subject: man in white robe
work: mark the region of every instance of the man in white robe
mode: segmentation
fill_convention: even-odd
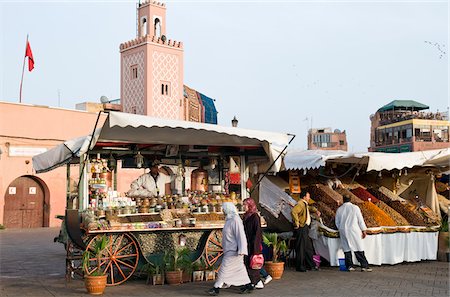
[[[159,196],[163,196],[167,194],[171,194],[171,187],[170,183],[171,181],[170,177],[165,174],[161,173],[159,169],[159,162],[154,161],[150,169],[150,172],[142,175],[131,183],[130,190],[126,193],[131,197],[139,196],[148,197]]]
[[[369,265],[364,253],[362,240],[366,237],[366,230],[367,228],[362,215],[360,208],[350,202],[350,197],[344,195],[344,203],[338,209],[336,213],[335,222],[340,234],[341,243],[345,256],[345,263],[348,271],[355,271],[352,258],[352,252],[354,252],[357,259],[361,266],[361,271],[372,271]]]
[[[219,293],[219,289],[225,286],[241,286],[240,293],[247,293],[251,292],[253,288],[244,263],[244,255],[248,255],[247,241],[242,220],[239,216],[236,208],[232,202],[224,202],[222,206],[226,219],[222,232],[222,237],[223,257],[216,281],[213,288],[208,291],[208,295],[217,296]]]

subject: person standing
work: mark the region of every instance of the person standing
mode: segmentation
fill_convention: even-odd
[[[155,160],[152,164],[150,168],[150,172],[142,175],[131,183],[130,189],[127,193],[129,197],[138,196],[150,197],[155,196],[163,196],[167,194],[171,194],[171,186],[170,184],[171,180],[169,176],[160,172],[159,167],[159,162]]]
[[[264,288],[264,285],[261,279],[260,274],[260,269],[252,269],[250,265],[250,261],[252,256],[262,254],[262,237],[261,222],[259,214],[257,212],[257,207],[255,201],[251,198],[246,198],[243,203],[245,212],[243,222],[248,245],[248,256],[244,257],[244,259],[250,279],[252,284],[255,288],[260,289]]]
[[[300,194],[300,198],[301,198],[298,202],[293,208],[291,212],[294,228],[294,236],[296,239],[295,243],[296,259],[295,263],[296,267],[296,271],[305,272],[308,270],[318,270],[313,260],[313,256],[314,252],[312,243],[309,237],[309,226],[311,221],[310,208],[308,204],[310,197],[309,192],[303,190]],[[311,208],[311,211],[315,212],[320,217],[320,212],[313,208]]]
[[[338,209],[336,213],[335,222],[340,234],[341,243],[345,256],[345,264],[348,271],[355,271],[352,258],[352,252],[354,252],[357,259],[361,266],[361,271],[365,271],[369,272],[373,270],[369,266],[364,253],[362,240],[366,237],[366,230],[367,228],[362,215],[360,208],[350,202],[350,196],[344,195],[344,202]]]
[[[223,286],[241,286],[240,291],[243,293],[249,293],[253,290],[244,262],[244,256],[248,254],[247,241],[243,224],[235,206],[232,202],[224,202],[222,205],[223,211],[226,217],[225,220],[225,224],[222,231],[222,237],[223,257],[216,281],[213,288],[208,291],[208,294],[212,296],[217,296]]]

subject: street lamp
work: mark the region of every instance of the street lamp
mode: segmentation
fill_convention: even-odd
[[[237,121],[236,117],[235,115],[231,122],[233,127],[237,127],[238,123],[238,119]]]

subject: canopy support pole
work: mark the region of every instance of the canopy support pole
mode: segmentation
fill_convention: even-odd
[[[281,152],[268,168],[263,175],[259,178],[257,182],[250,191],[250,196],[260,183],[264,177],[265,177],[276,162],[283,154],[286,150],[288,146],[289,146],[296,136],[296,135],[291,134],[287,134],[292,137],[289,142],[284,148]]]
[[[96,129],[99,122],[100,117],[103,111],[99,111],[93,130],[91,136],[87,150],[87,151],[80,160],[80,174],[78,186],[79,202],[79,209],[82,210],[86,208],[87,208],[88,203],[87,190],[86,182],[84,180],[87,174],[87,171],[85,174],[86,168],[86,164],[89,160],[88,156],[91,149],[91,147]]]

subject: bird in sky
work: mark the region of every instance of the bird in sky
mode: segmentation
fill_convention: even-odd
[[[445,44],[440,44],[436,42],[427,41],[423,41],[426,43],[430,45],[435,47],[439,52],[439,59],[441,59],[448,53],[444,50],[445,48]]]

